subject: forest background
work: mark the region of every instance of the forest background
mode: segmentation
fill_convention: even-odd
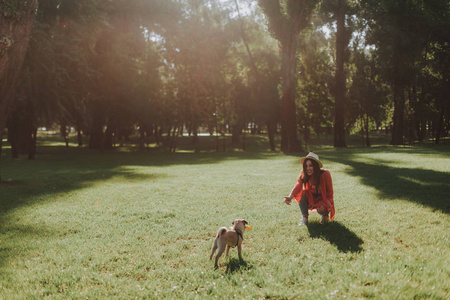
[[[391,135],[390,144],[399,145],[421,142],[430,137],[435,144],[448,135],[450,122],[449,97],[449,48],[450,34],[449,2],[444,0],[279,1],[223,0],[141,0],[121,1],[91,0],[86,1],[64,0],[0,0],[0,132],[7,134],[14,158],[23,153],[34,159],[38,129],[58,130],[68,143],[68,134],[77,133],[79,146],[83,145],[83,134],[89,139],[89,149],[112,149],[118,144],[131,141],[140,149],[166,146],[171,151],[176,151],[178,136],[191,135],[193,144],[199,144],[199,132],[231,137],[230,146],[245,149],[245,132],[268,133],[270,150],[276,150],[275,135],[281,134],[280,150],[286,153],[299,153],[312,136],[321,134],[334,135],[334,147],[346,147],[345,134],[359,132],[364,146],[370,146],[370,130],[382,130]]]

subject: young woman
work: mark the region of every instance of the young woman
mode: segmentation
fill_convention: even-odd
[[[330,171],[322,169],[323,165],[316,154],[311,152],[305,157],[301,158],[300,162],[302,163],[303,167],[298,178],[296,183],[289,196],[285,198],[284,202],[289,205],[293,198],[299,204],[301,212],[303,216],[302,220],[298,225],[308,225],[308,220],[309,212],[317,211],[322,217],[321,223],[323,224],[327,223],[329,219],[333,220],[335,215],[332,181]]]

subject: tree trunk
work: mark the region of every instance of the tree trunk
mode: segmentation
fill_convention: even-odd
[[[438,122],[435,135],[435,144],[439,144],[440,142],[441,135],[444,123],[443,120],[444,122],[445,108],[443,104],[440,110]]]
[[[6,7],[5,1],[0,2],[0,132],[4,131],[15,93],[16,87],[26,53],[30,37],[31,30],[34,20],[37,4],[37,0],[30,0],[17,2],[16,11],[11,11],[11,9]]]
[[[83,141],[81,131],[80,129],[77,129],[77,138],[78,146],[81,147],[82,147],[83,143]]]
[[[276,124],[273,122],[269,120],[268,122],[267,120],[267,130],[269,141],[270,150],[272,151],[276,151],[275,142],[275,136]]]
[[[243,131],[242,140],[242,150],[245,151],[246,151],[246,130]]]
[[[114,130],[112,125],[110,124],[109,124],[106,129],[104,134],[103,145],[103,149],[110,150],[112,150],[113,149],[115,145],[114,140],[114,136],[115,130]]]
[[[169,143],[169,151],[170,153],[174,153],[176,152],[178,136],[179,136],[182,130],[182,126],[174,125],[174,129],[173,129],[171,137]]]
[[[18,158],[20,154],[28,154],[28,159],[34,159],[35,155],[36,147],[36,134],[37,130],[34,124],[33,119],[33,113],[29,111],[25,112],[21,111],[20,112],[15,110],[8,120],[8,138],[10,142],[11,148],[12,158]]]
[[[304,133],[303,132],[303,136],[305,144],[305,150],[309,149],[308,148],[309,143],[310,145],[311,135],[311,131],[309,126],[305,126],[303,129]]]
[[[195,143],[195,145],[199,143],[198,132],[198,126],[195,124],[194,123],[192,130],[193,128],[193,137],[192,141],[194,145]]]
[[[318,1],[313,0],[305,1],[288,1],[288,3],[272,0],[260,0],[259,3],[266,15],[269,22],[269,27],[281,45],[282,63],[281,69],[282,87],[281,112],[281,150],[286,153],[294,153],[302,151],[302,146],[297,134],[297,125],[295,100],[297,54],[296,56],[298,34],[310,24],[310,20]]]
[[[336,66],[335,81],[336,85],[335,92],[335,111],[334,134],[334,147],[346,147],[345,134],[345,122],[344,118],[345,106],[345,94],[346,88],[344,67],[345,55],[345,50],[347,46],[347,40],[345,30],[345,0],[338,0],[338,7],[336,13],[337,24],[336,41]]]
[[[297,153],[301,151],[302,147],[299,139],[297,133],[296,106],[295,103],[296,71],[296,64],[297,36],[288,36],[282,44],[282,88],[283,90],[281,102],[281,150],[286,153]]]
[[[92,123],[90,127],[90,131],[89,148],[92,149],[97,149],[102,151],[103,149],[105,136],[104,135],[103,128],[105,124],[105,118],[104,114],[99,107],[93,109],[92,116]]]
[[[416,105],[414,112],[415,116],[415,127],[418,140],[419,143],[422,143],[424,140],[424,124],[423,109],[422,107],[425,102],[423,94],[423,86],[421,89],[421,95],[420,99],[417,99],[417,93],[414,86],[414,89],[413,94],[415,99]]]
[[[424,140],[423,128],[423,123],[421,115],[421,112],[417,112],[416,110],[415,115],[415,122],[416,132],[417,138],[419,143],[422,143]]]
[[[3,131],[0,131],[0,186],[2,182],[2,180],[1,173],[2,175],[1,168],[2,163],[1,165],[2,153],[2,145],[3,135]]]
[[[362,147],[365,147],[364,132],[364,117],[362,114],[361,119],[361,129],[360,131],[361,135]]]
[[[61,125],[60,128],[60,133],[63,138],[65,142],[66,147],[69,147],[69,141],[68,137],[67,126],[65,125]]]
[[[157,125],[155,125],[154,128],[154,133],[156,145],[157,148],[160,144],[160,142],[159,129]]]
[[[401,87],[399,83],[394,83],[394,106],[393,125],[392,132],[391,145],[403,145],[403,126],[404,110],[405,104],[404,91],[403,87]]]
[[[146,131],[143,125],[142,124],[139,128],[138,133],[139,131],[139,150],[142,151],[143,151],[145,147],[146,135]]]
[[[240,143],[240,136],[242,133],[242,127],[241,122],[235,122],[236,124],[231,128],[232,134],[231,141],[231,145],[234,147],[238,147]]]
[[[404,114],[405,104],[404,76],[402,71],[404,67],[403,58],[403,50],[401,44],[400,37],[397,37],[397,40],[394,41],[393,52],[393,92],[394,107],[393,124],[391,141],[390,145],[403,145]]]
[[[33,160],[34,160],[36,153],[37,134],[37,128],[34,126],[32,126],[31,129],[31,137],[28,152],[28,159]]]
[[[366,114],[365,123],[365,127],[366,141],[365,143],[367,147],[370,147],[371,146],[369,134],[369,114]]]
[[[94,119],[94,124],[90,133],[89,146],[90,149],[94,149],[103,150],[104,132],[103,134],[102,124],[97,122]]]

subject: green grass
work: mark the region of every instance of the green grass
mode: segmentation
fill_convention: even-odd
[[[308,150],[316,152],[332,174],[335,192],[336,220],[328,225],[319,225],[319,215],[311,214],[309,227],[297,226],[300,216],[298,206],[285,206],[282,200],[290,191],[300,170],[298,157],[255,150],[266,142],[264,137],[249,138],[250,152],[193,153],[186,151],[172,154],[161,151],[146,152],[118,151],[100,153],[84,148],[66,148],[54,143],[41,143],[35,160],[10,159],[7,146],[2,156],[1,171],[4,182],[0,187],[0,299],[13,299],[150,298],[264,298],[287,299],[295,298],[316,299],[345,298],[408,299],[450,299],[450,244],[449,240],[450,186],[450,146],[388,147],[334,149],[328,146],[309,145]],[[215,270],[209,256],[214,236],[220,225],[229,227],[235,218],[245,218],[254,229],[244,233],[243,263],[237,259],[236,249],[231,249],[229,258],[221,257],[219,270]]]

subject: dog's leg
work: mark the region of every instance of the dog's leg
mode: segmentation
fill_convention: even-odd
[[[230,246],[226,245],[226,258],[228,256],[230,248]]]
[[[218,261],[220,257],[223,253],[225,251],[225,247],[220,247],[216,256],[215,261],[215,269],[219,268],[218,267]]]
[[[242,245],[240,242],[237,247],[238,252],[239,260],[242,261],[242,254],[241,256]]]
[[[212,250],[211,248],[210,260],[211,260],[213,256],[215,251],[216,251],[217,247],[217,238],[215,238],[213,243]]]

